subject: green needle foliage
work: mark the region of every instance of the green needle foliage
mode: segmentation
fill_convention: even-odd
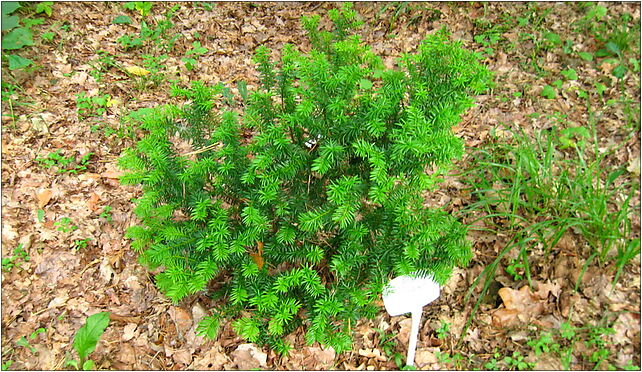
[[[248,341],[269,345],[284,354],[290,348],[281,337],[302,324],[307,328],[307,342],[329,345],[341,352],[351,348],[351,327],[363,316],[374,316],[379,309],[375,302],[390,276],[424,271],[443,284],[455,265],[466,265],[471,256],[464,225],[443,211],[424,207],[422,193],[436,184],[441,170],[462,154],[464,144],[450,131],[473,101],[470,96],[484,91],[490,75],[474,54],[449,41],[445,30],[427,37],[415,53],[402,56],[396,69],[386,69],[381,60],[351,32],[361,23],[349,4],[328,13],[335,26],[331,32],[319,30],[319,16],[302,18],[314,47],[308,55],[298,52],[293,45],[285,45],[277,62],[271,59],[271,51],[262,45],[254,57],[260,76],[260,88],[247,96],[244,113],[213,109],[223,93],[223,86],[209,87],[197,81],[188,89],[175,88],[173,93],[190,101],[182,107],[168,105],[155,109],[145,109],[130,115],[147,133],[136,146],[125,151],[120,165],[132,171],[121,178],[124,184],[142,184],[143,191],[135,210],[142,223],[126,232],[145,264],[165,269],[155,277],[158,287],[174,301],[207,289],[208,282],[218,276],[230,277],[221,293],[225,304],[199,327],[201,333],[215,338],[220,318],[234,317],[234,329]],[[175,150],[177,134],[199,150],[181,154]]]

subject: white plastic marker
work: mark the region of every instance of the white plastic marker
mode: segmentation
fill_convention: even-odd
[[[419,326],[421,319],[424,306],[432,302],[439,297],[440,291],[439,284],[433,280],[430,276],[422,276],[418,274],[416,276],[404,275],[394,279],[383,289],[383,297],[384,305],[388,313],[392,316],[396,316],[411,312],[412,317],[411,334],[410,332],[407,358],[407,366],[414,366],[414,359],[418,336]]]

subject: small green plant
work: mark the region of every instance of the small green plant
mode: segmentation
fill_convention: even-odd
[[[534,138],[523,133],[516,133],[512,143],[495,143],[477,153],[474,168],[479,171],[470,182],[480,200],[466,210],[480,208],[492,215],[491,220],[501,216],[501,228],[505,231],[514,230],[514,238],[487,269],[492,270],[505,254],[511,249],[519,247],[525,277],[530,281],[528,258],[528,247],[537,242],[543,244],[546,254],[559,241],[567,230],[572,228],[580,232],[591,248],[586,258],[590,260],[596,258],[604,265],[610,260],[615,261],[618,273],[626,263],[639,254],[639,239],[630,238],[629,201],[636,186],[625,182],[616,185],[615,181],[626,173],[623,169],[608,170],[601,166],[605,158],[616,150],[598,151],[593,120],[591,126],[585,129],[564,129],[539,134]],[[544,219],[530,224],[533,215]]]
[[[379,346],[386,356],[394,361],[398,368],[402,368],[405,364],[404,355],[403,355],[397,351],[398,343],[395,339],[395,335],[392,333],[388,333],[378,328],[374,329],[378,332],[379,338]]]
[[[181,33],[173,33],[169,32],[173,25],[171,19],[176,11],[181,5],[175,5],[166,13],[164,18],[157,20],[153,20],[154,24],[150,24],[145,21],[141,21],[141,28],[138,35],[130,35],[126,34],[120,37],[117,41],[126,50],[134,48],[146,48],[147,54],[153,54],[149,52],[158,50],[164,53],[170,52],[173,48],[176,41],[181,37]]]
[[[543,353],[555,352],[559,352],[561,346],[553,340],[553,335],[549,332],[542,332],[538,339],[528,341],[527,344],[532,347],[536,354],[538,356]]]
[[[53,12],[53,11],[52,7],[54,3],[50,1],[44,1],[46,2],[41,2],[36,5],[35,13],[38,14],[43,13],[47,15],[50,18]]]
[[[29,338],[32,340],[34,340],[38,335],[42,333],[46,333],[46,329],[41,327],[42,328],[39,328],[35,331],[30,334]]]
[[[564,70],[560,72],[566,79],[571,80],[577,80],[578,78],[578,76],[575,70],[576,69],[569,68],[571,69]]]
[[[24,337],[22,337],[16,341],[16,345],[19,346],[26,348],[32,353],[34,354],[38,354],[38,352],[36,348],[30,344],[26,337],[22,336]]]
[[[4,257],[2,259],[2,271],[10,271],[14,267],[20,268],[23,261],[27,263],[30,259],[30,257],[24,248],[22,244],[20,244],[15,248],[14,248],[12,256]]]
[[[73,347],[76,351],[79,357],[79,360],[68,359],[65,365],[74,367],[78,370],[96,370],[94,361],[88,358],[90,354],[94,351],[100,338],[109,324],[110,320],[110,312],[101,312],[88,317],[85,324],[77,332],[74,338]]]
[[[474,40],[477,43],[481,45],[485,49],[483,49],[486,56],[491,56],[496,52],[492,46],[498,44],[501,39],[501,35],[497,32],[486,32],[482,34],[475,35]]]
[[[442,320],[440,322],[440,327],[436,329],[437,337],[442,340],[449,336],[450,332],[450,323],[449,323]]]
[[[75,239],[74,246],[75,244],[75,249],[80,250],[78,249],[83,249],[87,248],[88,244],[91,240],[91,238],[84,238],[86,239],[76,240]]]
[[[74,231],[78,229],[78,226],[77,226],[73,224],[71,219],[67,217],[63,217],[58,221],[54,223],[54,226],[56,226],[59,228],[56,230],[67,233]]]
[[[499,352],[495,352],[490,360],[484,364],[484,368],[487,370],[499,370],[498,361],[501,357],[501,355]]]
[[[626,13],[618,15],[609,12],[607,8],[601,5],[593,4],[585,8],[586,13],[584,17],[573,23],[576,32],[581,32],[591,36],[596,40],[597,50],[589,59],[598,58],[606,58],[603,60],[617,65],[611,72],[614,77],[618,79],[623,79],[626,73],[630,71],[637,73],[639,62],[638,58],[640,45],[640,28],[639,19],[635,20],[630,14]],[[627,58],[628,54],[634,58]]]
[[[101,50],[97,50],[96,53],[98,57],[90,62],[88,63],[93,67],[89,72],[94,79],[99,82],[102,80],[104,74],[113,68],[120,69],[121,65],[118,63],[113,55],[105,51]],[[87,107],[87,109],[91,110],[91,107]],[[107,104],[107,101],[104,103]]]
[[[208,52],[208,48],[203,47],[199,41],[193,41],[193,48],[186,52],[186,56],[181,59],[185,64],[186,68],[190,71],[194,69],[197,63],[196,57],[200,56]],[[189,57],[193,55],[195,57]]]
[[[622,369],[625,370],[633,371],[635,370],[639,371],[640,370],[640,366],[636,365],[634,365],[632,360],[629,360],[626,365],[622,366]]]
[[[7,361],[2,363],[1,366],[1,370],[9,370],[9,369],[15,361],[9,360]]]
[[[89,153],[83,156],[77,161],[74,155],[67,156],[62,155],[62,150],[60,149],[48,154],[47,157],[41,158],[36,158],[35,161],[45,168],[55,168],[57,173],[68,173],[75,174],[87,170],[87,166],[91,157],[95,153]]]
[[[105,114],[107,108],[111,106],[111,96],[107,94],[95,96],[87,96],[85,92],[80,93],[75,95],[76,97],[77,114],[79,120],[83,120],[89,117],[96,116],[101,116]]]
[[[143,67],[150,72],[142,76],[138,77],[136,87],[140,90],[156,87],[166,80],[167,80],[164,72],[165,66],[165,61],[170,57],[166,54],[156,56],[148,54],[142,55],[143,61]]]
[[[515,281],[518,281],[523,279],[523,274],[526,267],[525,266],[521,258],[520,256],[520,258],[513,260],[511,260],[511,263],[505,267],[506,272],[510,275],[512,276]]]
[[[112,24],[130,24],[133,22],[131,18],[127,16],[121,15],[119,15],[113,19]]]
[[[2,31],[9,31],[2,36],[2,51],[9,50],[14,51],[22,49],[24,47],[34,45],[33,37],[33,33],[30,27],[26,26],[21,26],[19,22],[24,22],[19,16],[15,14],[21,7],[20,2],[3,2],[1,5],[2,21]],[[33,61],[17,54],[11,54],[3,53],[3,60],[7,60],[9,70],[13,70],[25,68],[33,64]]]
[[[104,219],[108,222],[106,223],[111,223],[112,221],[112,207],[110,206],[105,206],[102,213],[98,216],[102,219]]]
[[[524,356],[518,351],[514,351],[512,356],[507,356],[502,359],[506,366],[507,370],[529,370],[534,367],[534,363],[531,363],[524,361]]]
[[[153,6],[153,2],[127,2],[123,4],[123,8],[130,10],[135,10],[139,12],[139,13],[142,17],[146,17],[150,13]]]
[[[463,369],[463,362],[467,359],[463,355],[459,353],[455,353],[451,356],[448,352],[444,352],[436,351],[435,355],[440,363],[448,365],[448,369],[452,368],[457,369]]]
[[[549,85],[547,85],[543,87],[541,93],[542,96],[548,99],[554,99],[557,95],[556,89]]]
[[[44,42],[51,43],[52,43],[54,38],[57,35],[53,32],[49,31],[50,32],[45,32],[39,35]]]

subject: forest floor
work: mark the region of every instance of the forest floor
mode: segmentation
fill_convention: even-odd
[[[640,369],[640,258],[639,254],[640,214],[640,3],[446,3],[358,3],[354,6],[365,22],[359,34],[390,67],[402,53],[413,52],[425,35],[446,25],[453,37],[484,56],[483,62],[494,72],[495,86],[470,109],[454,131],[466,141],[466,156],[456,164],[461,173],[449,175],[439,190],[427,195],[427,204],[445,207],[473,226],[469,234],[475,256],[468,267],[456,270],[437,301],[424,310],[416,361],[418,369]],[[122,119],[128,112],[171,102],[170,85],[199,80],[212,84],[222,82],[238,95],[236,82],[245,81],[250,91],[256,87],[258,78],[251,59],[256,46],[265,44],[276,53],[288,42],[307,52],[311,48],[299,22],[301,15],[326,14],[336,3],[156,3],[152,5],[114,2],[56,2],[47,9],[31,2],[15,12],[32,29],[34,45],[6,51],[34,61],[34,65],[10,70],[3,56],[2,76],[2,369],[70,369],[66,361],[77,357],[72,347],[74,335],[90,314],[109,310],[112,320],[91,357],[98,369],[398,369],[405,357],[411,318],[387,316],[383,307],[378,317],[357,324],[352,351],[340,354],[319,345],[305,345],[302,327],[287,337],[295,348],[284,358],[265,348],[246,344],[224,323],[216,341],[196,336],[196,324],[207,313],[209,301],[205,294],[174,305],[153,286],[153,275],[140,265],[123,232],[136,221],[131,200],[139,195],[139,188],[119,185],[117,159],[123,149],[133,144],[136,135]],[[597,176],[596,185],[616,185],[602,216],[609,222],[624,208],[614,250],[597,259],[582,227],[567,228],[551,248],[525,238],[517,249],[506,250],[520,230],[499,216],[504,208],[499,202],[475,209],[484,196],[500,192],[501,184],[482,193],[471,191],[485,170],[473,161],[481,156],[477,150],[514,142],[512,130],[522,130],[529,139],[558,128],[567,145],[594,139],[601,158],[596,167],[607,172],[609,183]],[[539,220],[517,207],[525,224]],[[626,262],[614,286],[618,264]],[[151,73],[143,75],[131,66],[143,67]],[[569,148],[560,152],[571,160]],[[144,22],[150,32],[140,34]],[[172,48],[167,41],[176,37]]]

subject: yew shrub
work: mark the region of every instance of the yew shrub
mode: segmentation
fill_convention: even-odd
[[[303,324],[308,343],[320,342],[343,352],[351,347],[351,329],[361,317],[373,317],[381,308],[376,304],[384,284],[393,276],[424,271],[443,284],[455,265],[466,265],[471,255],[465,227],[444,210],[425,207],[422,192],[435,188],[443,171],[463,152],[463,143],[450,130],[473,103],[472,96],[485,90],[490,76],[475,54],[450,41],[445,30],[428,35],[414,54],[405,54],[391,70],[353,32],[360,24],[356,13],[347,2],[341,9],[328,12],[335,27],[330,31],[320,30],[318,16],[303,18],[303,25],[310,38],[313,50],[304,54],[292,45],[284,45],[279,61],[272,60],[269,48],[259,46],[254,58],[260,77],[260,88],[250,94],[239,109],[215,109],[225,88],[197,82],[187,89],[175,88],[173,93],[188,103],[141,110],[130,115],[145,135],[122,155],[120,165],[129,170],[121,182],[142,185],[143,195],[137,199],[135,211],[141,223],[128,229],[127,235],[147,266],[164,268],[155,277],[157,286],[175,302],[202,290],[218,298],[221,305],[202,321],[200,332],[215,338],[221,318],[232,318],[235,331],[248,341],[269,345],[284,354],[290,347],[282,337]],[[223,288],[212,292],[207,284],[216,277],[228,280]],[[194,151],[179,151],[176,138],[192,144]]]

